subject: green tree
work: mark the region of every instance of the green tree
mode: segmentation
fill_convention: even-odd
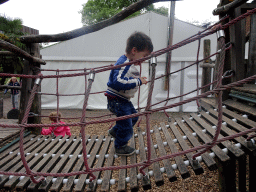
[[[25,49],[25,45],[24,44],[20,42],[20,36],[25,35],[22,31],[22,20],[20,19],[11,19],[5,16],[0,16],[0,39],[1,39],[8,42],[13,44],[22,49]],[[0,55],[0,72],[11,73],[22,73],[23,67],[23,59],[17,56],[10,56]],[[4,78],[0,78],[0,83],[4,85],[5,80],[5,76]],[[0,51],[2,51],[1,47]]]
[[[88,25],[94,24],[99,22],[110,18],[127,7],[133,3],[137,2],[139,0],[88,0],[86,4],[83,5],[83,9],[79,12],[82,14],[82,23],[87,26]],[[132,15],[131,17],[144,13],[148,11],[154,11],[161,14],[168,15],[168,9],[164,7],[156,8],[155,8],[153,4],[144,9],[137,12]]]
[[[2,39],[15,45],[19,47],[20,48],[24,48],[24,44],[21,43],[19,38],[21,38],[19,37],[25,34],[22,31],[22,20],[20,19],[12,19],[5,16],[1,16],[0,14],[0,39]]]

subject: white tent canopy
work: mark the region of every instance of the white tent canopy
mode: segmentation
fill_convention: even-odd
[[[89,69],[114,64],[117,59],[125,53],[126,41],[129,36],[135,31],[140,31],[150,36],[154,45],[154,51],[167,47],[168,31],[168,18],[153,12],[150,12],[145,14],[129,19],[96,32],[81,36],[77,38],[56,44],[45,48],[41,50],[42,58],[48,63],[41,68],[44,69],[57,69],[61,70],[74,69]],[[195,73],[195,67],[171,76],[170,87],[170,97],[192,90],[196,88]],[[172,59],[171,70],[173,71],[189,64],[195,62],[196,58],[198,42],[193,42],[172,52]],[[85,92],[85,79],[82,75],[78,77],[59,78],[58,85],[59,94],[76,94]],[[174,24],[173,44],[177,43],[203,30],[203,28],[175,19]],[[60,96],[60,108],[76,108],[81,109],[83,105],[84,96]],[[107,101],[103,93],[90,95],[87,108],[90,109],[106,109]],[[92,87],[91,93],[106,91],[106,84],[108,80],[109,71],[95,75],[95,80]],[[163,89],[163,80],[156,80],[155,88],[153,93],[152,104],[166,98],[167,94]],[[56,78],[44,79],[42,83],[42,93],[56,93]],[[42,108],[52,109],[57,107],[57,97],[50,95],[42,95]],[[157,74],[158,76],[164,73],[166,60],[165,54],[158,57]],[[142,85],[140,93],[140,108],[146,105],[148,90],[148,86]],[[149,78],[150,67],[147,61],[142,64],[142,76]],[[212,35],[205,38],[211,40],[211,48],[212,52],[216,52],[216,35]],[[182,109],[183,111],[196,111],[195,102]],[[43,75],[55,75],[57,72],[43,71]],[[137,96],[131,100],[137,107]],[[79,72],[60,72],[60,74],[71,74]],[[202,47],[200,53],[200,59],[202,59],[203,53]],[[169,111],[177,111],[181,110],[180,108],[176,108]],[[177,99],[169,103],[180,101],[180,99]],[[187,78],[188,82],[185,82]],[[157,105],[162,106],[163,104]]]

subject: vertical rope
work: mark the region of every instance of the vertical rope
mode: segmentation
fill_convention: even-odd
[[[59,122],[60,121],[59,116],[59,77],[57,76],[56,81],[56,89],[57,103],[57,122]],[[60,75],[59,74],[59,69],[57,69],[56,74],[56,75]]]
[[[140,95],[141,89],[139,85],[138,94],[138,102],[137,100],[138,104],[138,112],[140,112],[140,104],[139,106],[140,102]],[[139,120],[137,124],[137,127],[139,127],[142,120],[142,116],[139,116]],[[142,71],[141,62],[139,66],[140,66],[140,76],[141,78]]]
[[[149,166],[150,166],[151,154],[151,148],[150,131],[150,113],[146,113],[146,123],[147,141],[147,147],[148,151],[147,156],[147,160],[144,166],[142,166],[139,170],[144,176],[146,175],[144,171],[142,170],[144,169]],[[152,72],[150,86],[148,96],[146,109],[144,110],[149,111],[151,106],[152,96],[155,80],[155,69],[157,64],[156,62],[156,58],[155,57],[151,58],[151,60]]]
[[[91,176],[90,181],[96,179],[95,175],[93,175],[87,161],[86,140],[85,135],[85,130],[86,122],[85,118],[86,114],[86,109],[89,97],[90,92],[91,90],[92,84],[94,80],[94,73],[92,69],[91,72],[89,75],[89,84],[87,89],[86,85],[87,87],[87,77],[85,74],[85,97],[83,106],[82,115],[80,122],[84,124],[81,125],[81,133],[83,148],[83,156],[84,160],[85,170]]]

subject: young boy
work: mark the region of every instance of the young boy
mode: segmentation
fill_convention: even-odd
[[[140,85],[147,84],[146,77],[141,77],[139,72],[134,65],[138,65],[139,63],[133,65],[129,65],[119,68],[111,70],[108,83],[107,84],[108,88],[105,94],[107,96],[108,104],[107,108],[118,117],[132,114],[137,113],[133,105],[130,100],[134,96]],[[120,57],[115,64],[115,66],[131,61],[136,60],[148,56],[153,50],[153,45],[150,38],[143,33],[139,32],[135,32],[127,39],[126,54]],[[128,141],[129,141],[133,134],[133,126],[137,123],[138,117],[132,118],[116,121],[116,125],[108,131],[110,135],[115,138],[115,150],[117,155],[122,155],[126,156],[131,155],[135,152],[135,149],[127,145]]]

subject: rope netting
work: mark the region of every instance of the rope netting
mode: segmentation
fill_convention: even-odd
[[[16,128],[20,128],[20,155],[26,172],[22,173],[18,172],[10,172],[0,171],[0,175],[26,176],[31,178],[32,182],[38,183],[44,180],[46,176],[61,177],[73,176],[83,174],[88,174],[91,182],[95,179],[94,172],[139,167],[139,171],[145,176],[144,169],[156,162],[193,152],[197,152],[192,156],[196,163],[196,158],[210,149],[219,143],[256,131],[256,127],[250,129],[231,136],[224,137],[220,139],[218,138],[221,130],[222,122],[222,92],[227,89],[244,84],[248,82],[256,79],[256,75],[250,77],[227,85],[222,85],[222,79],[232,77],[229,72],[223,72],[226,51],[232,47],[231,43],[225,44],[225,39],[223,30],[249,16],[256,12],[256,8],[230,21],[224,25],[220,24],[229,17],[227,16],[222,19],[217,23],[198,33],[176,44],[152,53],[148,56],[131,62],[116,66],[112,65],[88,69],[70,70],[44,70],[56,72],[56,75],[44,75],[40,72],[36,75],[27,75],[0,73],[0,77],[9,77],[13,76],[18,77],[35,79],[35,81],[22,120],[20,124],[0,124],[0,127]],[[59,114],[59,100],[60,96],[65,96],[84,95],[84,100],[81,117],[74,118],[81,120],[78,122],[70,122],[65,124],[68,126],[80,126],[82,139],[83,151],[82,149],[85,170],[67,173],[45,173],[32,171],[27,162],[25,156],[23,141],[25,129],[29,128],[56,127],[64,125],[59,123],[53,124],[28,124],[28,118],[30,114],[31,107],[36,94],[53,95],[57,96],[57,111]],[[165,110],[196,101],[199,110],[200,108],[199,99],[204,98],[211,95],[216,95],[218,103],[218,122],[215,134],[211,142],[190,149],[153,159],[151,157],[150,121],[150,114],[157,112],[164,111],[167,117],[169,117]],[[150,60],[152,72],[151,75],[146,107],[140,107],[140,88],[138,96],[138,113],[120,117],[112,117],[112,113],[102,116],[86,118],[86,110],[88,103],[89,96],[95,94],[100,94],[104,92],[91,92],[95,76],[103,72],[137,63],[141,63],[147,60]],[[94,168],[90,168],[88,164],[86,146],[86,136],[85,132],[86,126],[91,124],[110,123],[128,118],[139,117],[138,127],[143,116],[146,116],[147,153],[147,160],[143,162],[133,164],[117,166]],[[197,88],[185,94],[174,97],[169,97],[157,103],[152,103],[152,95],[155,81],[194,66],[196,64],[197,72]],[[156,78],[156,73],[157,57],[173,50],[177,49],[194,41],[198,41],[198,47],[196,61],[188,66],[172,72],[169,72]],[[199,87],[199,63],[216,55],[218,66],[216,80],[202,87]],[[85,92],[80,94],[61,94],[58,89],[59,85],[59,78],[72,77],[77,77],[79,76],[85,77]],[[201,39],[215,33],[218,35],[218,45],[220,48],[217,52],[199,61],[199,55]],[[42,93],[37,91],[42,81],[48,78],[56,78],[56,94]],[[189,95],[195,91],[197,96],[172,104],[167,103],[171,100]],[[201,89],[212,86],[212,89],[199,95]],[[59,74],[66,71],[75,72],[72,74]],[[163,103],[165,104],[161,107],[151,108]],[[108,116],[110,118],[100,118]],[[40,178],[36,179],[37,176],[41,176]],[[168,93],[170,91],[168,85]],[[141,64],[140,69],[141,72]]]

